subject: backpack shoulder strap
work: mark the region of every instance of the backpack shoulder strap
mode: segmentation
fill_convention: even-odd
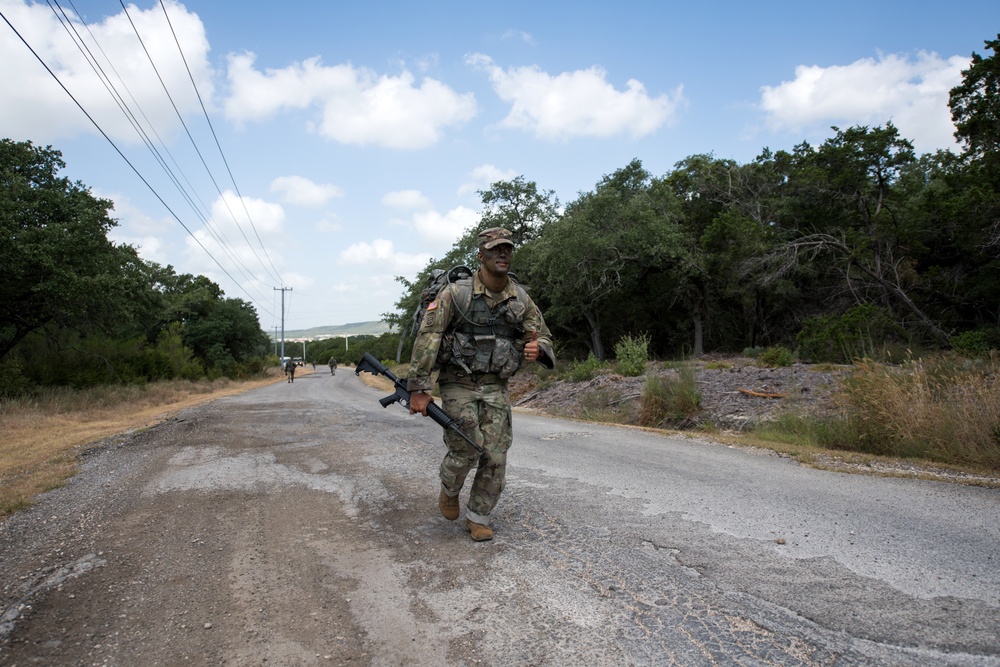
[[[456,310],[456,314],[463,319],[467,319],[467,314],[471,307],[474,289],[473,284],[473,277],[469,275],[453,282],[450,282],[446,288],[452,290],[453,305]]]

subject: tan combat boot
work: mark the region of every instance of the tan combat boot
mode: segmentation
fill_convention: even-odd
[[[449,496],[442,487],[439,497],[439,508],[442,514],[447,520],[452,521],[456,520],[459,516],[460,512],[459,500],[459,496]]]
[[[476,523],[468,519],[466,521],[466,528],[471,534],[472,539],[478,542],[491,540],[493,537],[493,531],[489,526],[477,523]]]

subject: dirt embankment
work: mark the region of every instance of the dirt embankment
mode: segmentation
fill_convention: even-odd
[[[829,415],[837,409],[834,400],[838,379],[847,372],[847,368],[801,364],[777,368],[758,367],[749,359],[735,359],[724,362],[697,362],[694,366],[695,385],[700,397],[700,412],[682,424],[665,424],[671,427],[711,426],[723,430],[744,431],[785,412],[793,411],[807,415]],[[512,380],[511,389],[516,407],[565,417],[584,418],[605,415],[625,423],[638,423],[638,401],[647,377],[627,377],[609,372],[581,382],[558,381],[542,385],[534,375],[518,375]],[[647,375],[678,377],[680,370],[661,363],[652,363],[647,369]]]

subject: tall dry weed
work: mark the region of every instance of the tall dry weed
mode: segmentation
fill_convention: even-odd
[[[887,365],[867,360],[857,363],[854,370],[843,382],[838,399],[851,425],[857,448],[871,453],[898,456],[916,456],[949,463],[968,463],[1000,468],[1000,366],[995,359],[972,360],[943,356],[928,360],[916,359],[897,366]]]
[[[646,379],[640,401],[638,421],[640,425],[654,427],[669,424],[679,425],[691,422],[696,418],[700,409],[701,395],[697,388],[695,370],[690,366],[686,365],[679,368],[676,375],[663,376],[659,375],[649,375]]]

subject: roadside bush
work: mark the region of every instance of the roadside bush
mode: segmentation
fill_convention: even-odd
[[[873,304],[859,304],[841,315],[811,317],[805,320],[802,329],[797,336],[800,358],[815,362],[849,363],[856,359],[866,358],[883,360],[888,356],[884,353],[886,341],[905,340],[905,333],[894,321],[888,311]]]
[[[600,372],[607,367],[606,364],[598,359],[591,353],[586,360],[577,362],[571,365],[567,372],[567,379],[571,382],[578,382],[591,380]]]
[[[956,352],[965,356],[980,357],[987,355],[990,351],[1000,349],[1000,331],[993,328],[963,332],[951,338],[952,349]]]
[[[643,426],[654,427],[665,425],[681,425],[696,418],[700,410],[701,395],[697,388],[695,369],[690,366],[684,366],[679,369],[677,376],[669,376],[651,375],[646,379],[640,401],[638,423]]]
[[[769,347],[761,351],[757,358],[760,365],[773,368],[790,366],[793,359],[793,353],[787,348],[780,346]]]
[[[617,363],[617,369],[619,373],[626,376],[635,377],[643,375],[649,360],[648,348],[650,340],[646,334],[638,336],[626,335],[617,342],[614,349]]]

